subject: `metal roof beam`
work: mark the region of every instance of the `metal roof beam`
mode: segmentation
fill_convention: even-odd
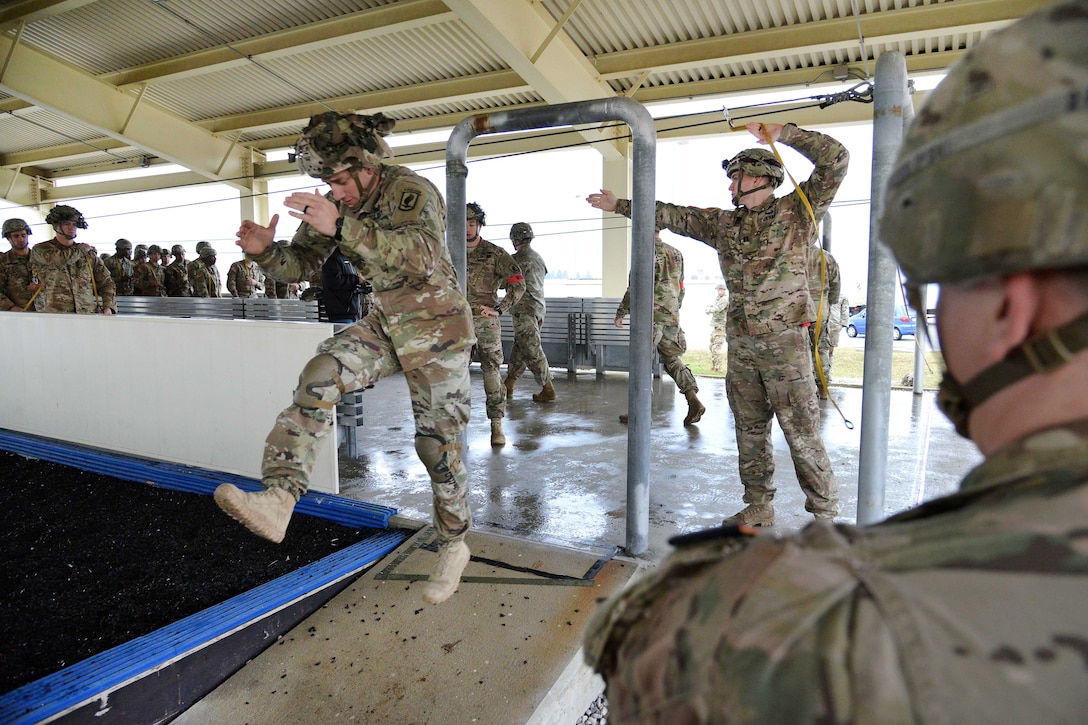
[[[221,117],[200,122],[196,124],[216,134],[240,130],[253,130],[297,122],[302,125],[314,114],[328,110],[325,106],[341,112],[360,110],[389,112],[421,105],[436,105],[512,93],[527,93],[533,90],[516,72],[507,70],[490,72],[471,76],[359,94],[328,100],[325,104],[307,103],[254,112]]]
[[[11,57],[4,75],[0,80],[0,90],[87,126],[102,134],[193,170],[208,178],[224,181],[243,189],[249,189],[249,150],[237,145],[235,140],[221,139],[149,102],[124,92],[50,55],[23,44],[15,46],[12,38],[0,35],[0,57]]]
[[[615,97],[615,93],[602,81],[594,68],[565,33],[559,32],[547,43],[555,22],[540,3],[510,2],[506,0],[446,0],[446,4],[476,33],[476,42],[487,44],[549,104],[555,104]],[[625,152],[623,144],[598,144],[597,148],[610,158],[622,158]],[[587,130],[582,134],[592,142],[610,141],[615,136]],[[543,49],[534,63],[531,59],[538,49]]]
[[[88,5],[98,0],[12,0],[5,3],[0,10],[0,28],[4,28],[19,22],[32,22],[73,10],[84,5]]]

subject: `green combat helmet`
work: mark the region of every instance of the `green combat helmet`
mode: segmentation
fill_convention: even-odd
[[[534,238],[534,233],[530,225],[525,222],[518,222],[512,226],[509,234],[511,241],[517,244],[531,242]]]
[[[208,244],[204,245],[199,252],[199,257],[202,259],[207,259],[212,258],[217,256],[216,250]]]
[[[751,148],[740,152],[731,159],[722,161],[722,167],[730,178],[739,171],[753,177],[766,177],[771,180],[774,189],[783,183],[785,176],[783,167],[773,153],[765,149]]]
[[[1088,269],[1088,80],[1088,0],[1065,1],[1031,14],[1004,30],[991,34],[956,65],[931,95],[912,123],[888,183],[879,231],[906,274],[913,307],[921,307],[920,285],[934,283],[954,284],[1036,270]],[[1056,367],[1084,348],[1088,339],[1088,315],[1084,315],[1031,339],[967,381],[957,381],[946,373],[938,394],[938,405],[964,436],[970,411],[995,393],[1024,378]]]
[[[116,251],[131,251],[133,247],[132,243],[128,239],[121,238],[116,241],[115,246]]]
[[[19,218],[13,218],[5,221],[2,227],[2,237],[10,239],[9,235],[15,232],[24,231],[29,235],[33,234],[30,228],[24,220]]]
[[[301,173],[315,178],[326,179],[341,171],[352,168],[377,168],[383,159],[392,158],[393,152],[383,138],[394,128],[396,122],[380,113],[373,116],[358,114],[342,114],[331,111],[313,116],[296,143],[295,150],[295,159]]]
[[[929,283],[956,282],[1026,270],[1088,266],[1088,100],[1088,1],[1062,3],[1030,15],[1006,30],[995,32],[961,60],[931,95],[911,125],[887,187],[880,227],[881,238],[888,244],[912,286]]]
[[[470,202],[466,204],[466,221],[477,221],[480,226],[486,226],[486,216],[484,211],[478,203],[474,202]]]
[[[76,208],[66,205],[57,205],[51,209],[46,218],[46,223],[54,227],[64,222],[71,221],[75,222],[77,228],[87,230],[88,225],[83,215]]]
[[[171,247],[171,254],[176,257],[180,257],[185,254],[185,250],[182,244],[176,244]]]

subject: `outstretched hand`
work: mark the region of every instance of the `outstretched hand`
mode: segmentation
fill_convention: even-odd
[[[586,200],[591,206],[605,211],[614,212],[616,208],[618,200],[616,196],[611,190],[601,189],[599,193],[594,193],[589,195]]]
[[[273,243],[276,229],[279,219],[279,214],[274,214],[268,226],[263,226],[250,220],[243,221],[236,235],[238,239],[236,243],[246,254],[257,256],[265,252]]]

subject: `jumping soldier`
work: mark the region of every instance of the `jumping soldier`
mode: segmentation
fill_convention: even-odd
[[[373,287],[377,303],[372,313],[324,342],[301,373],[293,404],[281,413],[267,439],[262,468],[264,491],[250,494],[224,483],[214,495],[220,507],[255,533],[275,542],[283,540],[296,501],[307,491],[317,451],[331,430],[335,407],[343,393],[357,390],[403,370],[408,387],[415,424],[415,448],[431,479],[434,504],[433,520],[439,552],[438,562],[423,590],[423,600],[437,605],[452,595],[471,556],[464,539],[471,525],[467,472],[462,462],[460,437],[470,414],[469,354],[474,341],[470,310],[460,290],[445,240],[445,202],[435,185],[406,167],[382,163],[393,155],[384,138],[395,122],[385,117],[329,112],[314,116],[295,145],[299,170],[330,185],[330,193],[294,192],[284,200],[291,216],[303,220],[290,243],[273,241],[278,215],[266,227],[247,220],[238,231],[239,246],[273,278],[298,281],[316,272],[338,246]]]

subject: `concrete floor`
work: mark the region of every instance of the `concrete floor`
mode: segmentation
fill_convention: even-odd
[[[627,374],[586,371],[573,375],[554,370],[558,401],[537,405],[530,397],[538,388],[527,373],[519,382],[504,423],[508,445],[494,450],[489,444],[490,425],[483,412],[482,377],[472,366],[473,409],[465,458],[471,481],[471,500],[476,526],[497,528],[538,540],[575,544],[624,546],[626,538],[626,469],[627,427],[617,420],[627,407]],[[637,558],[653,562],[668,553],[667,539],[673,535],[715,525],[742,506],[742,488],[738,480],[734,424],[726,398],[723,378],[699,378],[699,396],[708,410],[697,426],[683,427],[687,403],[669,377],[653,382],[650,481],[650,532],[648,549]],[[359,459],[340,458],[341,495],[397,508],[405,517],[429,522],[432,498],[428,478],[413,449],[411,418],[404,381],[399,377],[380,382],[363,396],[366,425],[359,434]],[[962,475],[982,459],[972,444],[957,436],[946,419],[936,409],[932,392],[916,397],[911,391],[894,389],[891,395],[885,510],[889,515],[954,490]],[[861,389],[832,384],[831,395],[855,428],[850,431],[829,401],[823,401],[823,436],[838,481],[842,522],[856,522],[861,418]],[[778,527],[797,528],[809,523],[784,437],[774,424]]]
[[[177,724],[262,722],[272,725],[333,721],[379,723],[442,722],[575,724],[604,686],[581,662],[581,638],[596,602],[622,589],[634,574],[668,554],[671,535],[716,525],[741,506],[733,425],[721,378],[699,378],[700,396],[708,410],[698,426],[682,426],[687,404],[669,378],[653,381],[649,547],[635,558],[618,555],[625,542],[627,428],[616,419],[628,407],[626,374],[556,373],[557,402],[538,405],[530,399],[537,386],[525,375],[507,409],[507,447],[491,449],[480,372],[474,366],[472,380],[474,405],[465,460],[470,472],[475,526],[466,539],[474,554],[457,593],[438,608],[421,603],[419,585],[433,565],[430,484],[414,450],[412,421],[403,377],[383,381],[363,394],[366,424],[360,433],[358,459],[341,458],[341,495],[395,507],[403,522],[425,528],[178,718]],[[918,397],[908,390],[892,390],[885,512],[890,514],[954,490],[963,473],[981,460],[973,445],[959,438],[935,408],[932,392]],[[832,386],[832,395],[855,428],[850,431],[829,401],[823,403],[823,434],[839,483],[843,522],[855,521],[861,400],[860,388]],[[780,528],[799,527],[809,522],[784,439],[776,430],[776,509]]]

